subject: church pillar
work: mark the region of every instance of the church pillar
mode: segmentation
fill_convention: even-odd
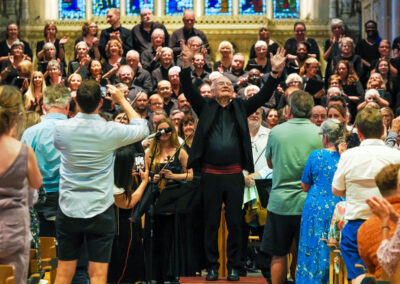
[[[53,20],[57,20],[58,18],[58,1],[50,0],[45,0],[44,3],[45,11],[44,18],[46,21]]]

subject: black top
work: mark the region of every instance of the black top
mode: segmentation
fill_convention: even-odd
[[[186,44],[189,38],[195,36],[199,36],[202,40],[204,45],[209,49],[208,46],[208,42],[207,38],[204,33],[200,30],[194,28],[189,32],[182,27],[174,32],[173,33],[170,39],[169,43],[169,47],[173,49],[175,56],[176,56],[181,52],[180,43],[181,40],[184,39]]]
[[[223,71],[224,72],[228,72],[230,70],[231,66],[227,67],[222,66],[221,61],[218,61],[214,63],[214,69],[212,70],[216,71],[220,71],[217,69],[220,67],[222,67]]]
[[[316,54],[316,58],[319,62],[320,57],[320,53],[318,45],[316,41],[312,38],[307,38],[307,40],[305,42],[308,48],[308,54]],[[289,54],[296,55],[297,47],[297,42],[295,38],[291,38],[287,40],[284,46],[285,50],[286,48],[286,53]]]
[[[72,74],[79,68],[80,64],[80,62],[76,60],[72,60],[74,61],[70,61],[68,67],[68,77]],[[82,80],[86,80],[89,76],[89,72],[86,66],[82,66],[84,67],[77,73],[82,77]]]
[[[113,67],[107,60],[102,63],[102,68],[103,74],[105,74],[113,68]],[[117,75],[115,74],[109,78],[109,80],[111,84],[115,84],[117,79]],[[124,57],[122,57],[121,61],[120,59],[120,64],[121,66],[126,64],[126,58]]]
[[[203,70],[203,72],[199,77],[193,70],[192,73],[192,84],[193,84],[195,88],[199,88],[203,83],[208,82],[209,78],[209,73],[207,71]]]
[[[37,71],[41,71],[43,75],[47,70],[47,68],[48,62],[44,61],[39,61]],[[66,74],[64,62],[62,61],[60,61],[60,68],[62,72],[62,76],[65,77],[66,77],[67,74]]]
[[[167,46],[169,41],[169,35],[167,30],[164,25],[158,22],[153,22],[152,25],[151,29],[148,33],[147,31],[143,29],[143,25],[142,23],[137,25],[133,27],[132,32],[132,48],[140,53],[152,47],[151,36],[152,32],[153,34],[154,29],[159,28],[163,30],[165,35],[165,46]]]
[[[393,42],[392,49],[395,49],[400,50],[400,36],[399,36],[395,38]]]
[[[362,63],[362,60],[360,56],[356,54],[351,55],[353,56],[348,57],[344,57],[341,55],[335,56],[332,60],[331,67],[332,65],[332,73],[333,75],[337,65],[337,63],[341,60],[346,60],[352,63],[354,70],[359,78],[363,77],[364,71]]]
[[[128,51],[132,49],[132,44],[131,31],[121,26],[114,30],[112,27],[110,27],[102,31],[100,37],[99,47],[100,53],[103,58],[106,58],[105,48],[107,43],[110,39],[110,34],[114,32],[119,31],[120,33],[120,37],[122,41],[123,47],[124,57]]]
[[[42,41],[37,42],[36,49],[36,55],[38,55],[38,53],[42,50],[45,43],[43,39]],[[54,43],[54,44],[56,51],[56,58],[59,58],[59,54],[60,46],[59,44],[60,40],[58,39],[56,39]],[[63,47],[62,47],[63,49],[65,48]]]
[[[6,40],[0,42],[0,57],[7,56],[8,56],[8,53],[11,53],[11,49],[8,46]],[[24,43],[24,54],[28,55],[31,59],[32,61],[33,59],[33,54],[29,44],[25,41],[20,39],[18,40]]]
[[[157,89],[157,85],[159,81],[164,80],[168,80],[168,70],[170,69],[166,69],[161,65],[160,67],[154,70],[151,74],[153,87],[153,91]],[[171,66],[172,68],[172,65]]]
[[[194,110],[199,117],[199,120],[193,140],[188,162],[187,168],[192,168],[196,170],[200,170],[202,165],[210,132],[217,120],[216,117],[219,112],[220,106],[216,100],[201,97],[199,91],[194,88],[190,81],[191,72],[190,68],[184,68],[180,73],[180,77],[185,95]],[[254,171],[254,165],[251,150],[251,143],[247,121],[247,117],[253,113],[268,100],[272,95],[279,82],[279,79],[275,79],[268,74],[265,85],[259,92],[248,100],[243,100],[239,98],[234,99],[229,103],[230,107],[225,109],[231,112],[232,117],[235,123],[237,133],[241,142],[240,144],[241,157],[240,161],[242,168],[252,172]]]
[[[2,66],[1,70],[3,70],[9,66],[11,65],[11,69],[8,72],[7,78],[3,81],[0,83],[10,85],[14,78],[16,78],[18,75],[18,73],[16,69],[11,64],[11,62],[7,61],[2,62]]]
[[[152,83],[151,76],[149,72],[140,67],[138,67],[133,80],[133,84],[142,88],[146,93],[146,94],[150,94],[152,90]]]
[[[279,46],[276,42],[275,42],[270,45],[268,45],[267,57],[268,55],[269,57],[269,53],[273,53],[271,54],[275,55]],[[249,58],[251,59],[256,58],[255,48],[255,44],[253,44],[250,50],[250,53]]]
[[[372,45],[368,44],[364,38],[357,43],[355,50],[356,55],[357,54],[363,59],[370,63],[375,59],[377,59],[381,56],[378,50],[379,44],[378,40]]]
[[[218,108],[216,117],[213,125],[210,130],[208,138],[205,146],[205,150],[203,162],[210,164],[219,166],[235,164],[237,163],[242,164],[241,150],[242,148],[241,143],[232,110],[232,106],[230,104],[225,107],[219,106]]]
[[[141,52],[140,58],[142,66],[145,69],[150,73],[159,67],[160,67],[161,64],[159,59],[156,61],[153,60],[156,54],[156,52],[153,48],[152,46],[146,50],[142,53]]]
[[[270,60],[267,59],[267,63],[263,68],[262,66],[257,64],[255,60],[255,58],[251,59],[250,59],[247,64],[245,70],[248,71],[249,71],[254,68],[258,69],[261,73],[265,74],[270,72],[271,70],[271,65]]]

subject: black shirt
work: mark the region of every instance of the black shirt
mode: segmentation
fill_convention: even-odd
[[[200,30],[194,28],[189,32],[182,27],[174,32],[173,33],[170,39],[169,43],[169,47],[173,49],[175,56],[176,56],[181,52],[180,43],[181,40],[184,39],[186,44],[189,38],[195,36],[199,36],[202,40],[204,45],[208,47],[208,41],[204,33]]]
[[[169,35],[167,30],[164,25],[158,22],[153,22],[152,25],[151,29],[148,33],[145,29],[144,31],[143,25],[142,23],[137,25],[133,27],[132,31],[132,35],[133,49],[141,53],[146,50],[152,47],[151,36],[152,32],[153,34],[154,29],[159,28],[163,30],[165,35],[165,45],[166,47],[169,41]]]
[[[360,57],[370,63],[375,59],[377,59],[381,56],[378,50],[379,42],[377,38],[377,41],[372,45],[368,44],[365,39],[363,39],[357,43],[355,50],[355,53],[359,55]]]
[[[133,84],[134,84],[142,88],[148,95],[151,93],[152,89],[152,83],[151,76],[149,72],[140,67],[138,67],[133,80]]]
[[[206,141],[204,161],[206,163],[219,166],[241,163],[242,158],[241,154],[242,150],[241,141],[234,119],[232,109],[231,111],[232,105],[230,103],[225,107],[219,106],[217,116],[208,136],[208,140]]]
[[[140,58],[142,66],[145,69],[150,73],[159,67],[160,67],[161,64],[159,59],[156,61],[153,60],[156,54],[156,52],[153,48],[153,46],[150,48],[141,53]]]
[[[8,56],[8,53],[11,53],[11,49],[8,46],[6,40],[0,42],[0,57],[7,56]],[[29,43],[26,42],[26,41],[19,39],[20,42],[24,43],[24,54],[28,55],[31,59],[32,61],[33,59],[33,54],[31,49]]]
[[[120,37],[122,41],[123,45],[123,49],[124,55],[125,56],[128,51],[132,49],[132,44],[131,31],[121,26],[114,30],[112,27],[110,27],[102,31],[100,37],[99,47],[100,53],[103,58],[106,58],[105,48],[107,43],[110,39],[110,34],[114,32],[119,31],[120,33]]]
[[[316,54],[316,58],[319,62],[320,56],[320,54],[318,45],[316,41],[312,38],[307,38],[307,40],[305,42],[308,47],[308,54]],[[295,38],[291,38],[287,40],[284,46],[284,49],[286,49],[286,53],[289,54],[296,55],[297,51],[297,42]]]

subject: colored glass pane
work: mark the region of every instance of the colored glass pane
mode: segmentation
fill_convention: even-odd
[[[219,15],[232,15],[232,0],[205,0],[204,5],[205,9],[204,13],[206,16]]]
[[[266,0],[239,0],[239,13],[243,15],[261,15],[266,13]]]
[[[126,0],[127,14],[128,16],[139,15],[141,10],[146,9],[154,10],[154,0]]]
[[[86,0],[59,0],[59,19],[62,20],[85,20],[86,16]]]
[[[165,5],[166,5],[165,10],[166,8],[166,15],[182,15],[185,10],[188,9],[193,9],[193,0],[166,0]]]
[[[112,8],[116,8],[119,9],[120,5],[120,0],[98,0],[92,2],[92,11],[93,15],[98,16],[106,16],[108,10]]]
[[[273,0],[273,18],[278,19],[298,19],[299,17],[299,1],[301,0]]]

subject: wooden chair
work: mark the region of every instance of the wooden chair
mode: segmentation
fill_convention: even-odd
[[[10,265],[0,265],[0,284],[15,284],[15,280],[14,267]]]
[[[326,239],[321,239],[319,240],[325,242],[330,250],[330,255],[329,276],[329,284],[348,284],[346,267],[343,261],[339,247],[336,245],[331,243]]]
[[[390,283],[400,283],[400,262],[397,266],[397,268],[395,273],[391,278],[382,268],[382,280],[386,281],[390,281]]]
[[[53,237],[40,237],[41,251],[42,270],[46,272],[50,272],[50,284],[54,284],[57,268],[58,260],[56,250],[56,239]]]

